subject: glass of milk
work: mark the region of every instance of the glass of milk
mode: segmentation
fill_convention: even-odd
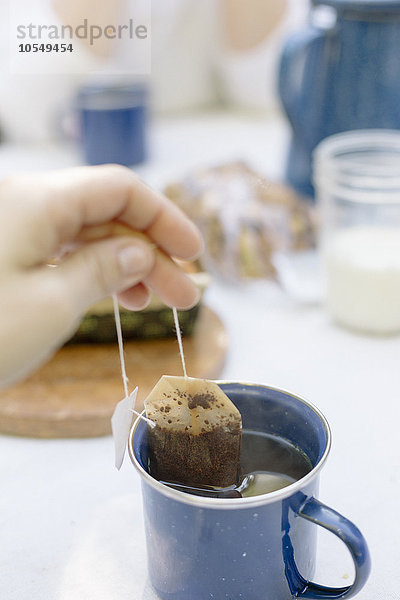
[[[346,132],[329,137],[322,141],[314,152],[314,181],[321,219],[320,247],[322,252],[325,276],[327,308],[338,323],[356,330],[376,334],[400,333],[400,131],[372,129]]]

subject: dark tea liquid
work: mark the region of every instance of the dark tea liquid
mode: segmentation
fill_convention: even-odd
[[[176,482],[161,482],[184,492],[202,496],[217,497],[247,497],[260,495],[281,489],[300,479],[313,469],[310,459],[304,452],[287,440],[275,435],[248,430],[243,430],[242,435],[241,460],[241,480],[238,485],[227,488],[216,488],[197,486],[190,487]],[[151,462],[148,469],[151,475]]]
[[[243,475],[253,473],[254,477],[247,488],[243,490],[242,497],[255,496],[278,490],[287,486],[301,478],[311,471],[312,467],[311,461],[303,451],[285,439],[274,435],[247,430],[243,430],[242,435],[241,464]]]

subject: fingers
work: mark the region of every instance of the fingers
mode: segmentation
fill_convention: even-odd
[[[121,237],[93,242],[82,246],[55,267],[43,266],[17,273],[8,284],[2,297],[3,311],[0,315],[1,342],[7,350],[0,366],[0,386],[27,374],[47,359],[63,343],[69,339],[78,326],[80,319],[89,306],[112,293],[117,292],[121,303],[134,310],[142,309],[149,300],[148,286],[152,288],[167,305],[188,308],[198,300],[198,293],[193,283],[171,259],[142,240]],[[23,333],[23,344],[15,343]],[[14,314],[18,315],[17,319],[9,317]]]
[[[4,277],[34,275],[45,277],[59,294],[58,306],[68,307],[60,318],[60,326],[70,330],[91,304],[113,293],[118,293],[121,301],[129,308],[136,310],[144,307],[149,300],[149,288],[167,305],[183,309],[192,307],[199,299],[198,289],[170,257],[190,259],[202,252],[203,242],[197,229],[185,215],[164,197],[146,186],[128,169],[115,166],[102,166],[66,170],[43,175],[28,175],[4,181],[0,185],[0,271]],[[54,270],[44,266],[62,248],[75,248]]]
[[[199,291],[189,277],[167,256],[163,253],[158,251],[156,254],[156,259],[153,267],[149,274],[143,280],[144,284],[152,289],[157,296],[168,306],[180,309],[188,309],[195,305],[199,300]]]
[[[54,270],[54,274],[58,279],[64,294],[69,298],[74,311],[81,314],[92,304],[101,299],[114,293],[133,288],[151,273],[155,264],[155,252],[148,244],[138,239],[120,238],[116,239],[107,239],[82,246],[60,263]],[[137,291],[136,300],[139,305],[145,301],[144,293]]]
[[[149,288],[167,305],[183,309],[192,307],[199,299],[198,290],[189,277],[163,252],[155,249],[140,238],[121,237],[94,242],[81,247],[61,262],[54,271],[63,286],[64,293],[70,298],[75,310],[81,313],[98,300],[113,293],[118,293],[122,303],[129,308],[136,310],[143,308],[149,300]]]
[[[150,299],[150,291],[143,283],[139,283],[129,289],[119,293],[118,296],[119,303],[126,308],[130,310],[135,310],[135,311],[144,309],[149,303]]]
[[[12,199],[7,204],[11,219],[14,211],[18,220],[18,249],[20,260],[24,261],[24,266],[31,266],[47,259],[58,251],[61,245],[72,243],[84,228],[103,225],[113,221],[120,221],[133,230],[145,233],[153,242],[168,254],[185,259],[192,259],[202,252],[203,244],[200,233],[193,223],[175,206],[162,195],[151,189],[136,177],[131,170],[119,166],[86,167],[54,172],[44,175],[27,175],[3,182],[0,188],[0,199]]]
[[[145,183],[138,179],[135,186],[129,189],[129,200],[119,218],[123,222],[143,232],[169,255],[190,260],[198,257],[203,250],[203,243],[202,238],[196,226],[186,217],[182,211],[165,197],[148,187]],[[146,205],[146,211],[143,210],[143,205],[136,200],[139,196]]]

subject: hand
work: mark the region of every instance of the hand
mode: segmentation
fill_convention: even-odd
[[[118,293],[119,301],[130,309],[142,309],[149,301],[149,289],[153,290],[167,305],[187,309],[198,301],[196,287],[170,257],[192,260],[201,253],[203,245],[199,231],[187,217],[163,196],[149,188],[128,169],[117,166],[102,166],[81,168],[37,175],[21,175],[3,181],[0,185],[0,384],[7,384],[27,374],[42,363],[74,333],[86,309],[95,302],[113,293]]]
[[[241,0],[222,0],[222,19],[227,47],[236,52],[246,52],[255,48],[261,44],[272,35],[281,22],[283,21],[288,10],[288,0],[275,0],[272,2],[265,2],[265,0],[248,0],[244,2]]]

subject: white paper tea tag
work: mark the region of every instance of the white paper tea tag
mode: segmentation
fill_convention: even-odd
[[[124,458],[130,430],[135,413],[135,405],[138,388],[137,386],[133,392],[118,403],[111,418],[112,431],[114,440],[115,452],[115,465],[118,470],[121,468]]]

